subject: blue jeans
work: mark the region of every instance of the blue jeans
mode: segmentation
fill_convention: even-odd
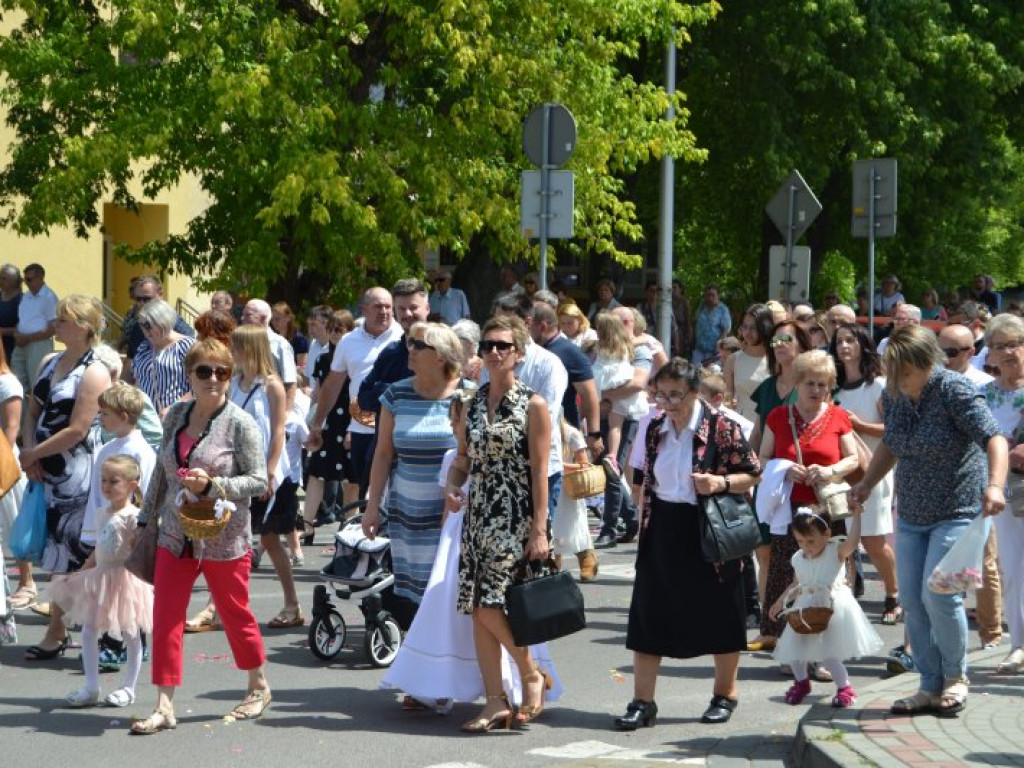
[[[639,515],[629,490],[628,478],[624,486],[622,482],[614,482],[609,479],[606,483],[602,527],[600,535],[615,535],[617,523],[620,516],[626,524],[634,523]],[[628,457],[637,432],[638,420],[627,417],[623,423],[620,444],[615,458],[620,468],[625,469]],[[604,424],[606,437],[606,424]]]
[[[895,539],[897,575],[901,603],[905,612],[905,625],[913,657],[921,676],[920,690],[936,693],[943,689],[945,680],[965,677],[967,670],[967,623],[962,594],[939,595],[927,588],[927,581],[934,568],[970,523],[969,519],[960,518],[927,525],[915,525],[898,518]]]
[[[556,509],[561,491],[563,473],[559,472],[548,476],[547,485],[548,483],[548,528],[549,534],[554,521]]]

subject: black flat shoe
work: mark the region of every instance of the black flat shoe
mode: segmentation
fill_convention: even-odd
[[[617,544],[627,544],[633,542],[638,532],[639,524],[635,522],[626,523],[625,531],[620,534],[617,539]]]
[[[46,661],[55,659],[59,655],[63,656],[68,647],[70,640],[70,636],[68,633],[56,647],[52,649],[45,649],[38,645],[33,645],[26,650],[25,660],[30,661]]]
[[[595,549],[609,549],[617,546],[616,536],[613,534],[602,533],[593,544]]]
[[[627,705],[626,715],[614,719],[615,727],[619,730],[635,731],[640,727],[653,727],[656,723],[658,707],[654,701],[646,701],[635,699]]]
[[[728,722],[737,706],[739,701],[723,696],[715,695],[712,699],[708,707],[703,714],[701,721],[703,723],[715,724]]]

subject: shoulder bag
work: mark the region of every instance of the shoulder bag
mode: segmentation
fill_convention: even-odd
[[[720,563],[738,559],[750,554],[763,543],[759,522],[744,493],[721,493],[704,496],[698,494],[698,502],[702,556],[705,561],[711,563]],[[715,446],[716,421],[712,418],[707,447],[701,469],[712,474]]]
[[[6,436],[0,433],[0,498],[6,495],[17,483],[20,480],[22,472],[21,467]]]
[[[150,584],[154,584],[155,561],[159,529],[159,521],[155,515],[147,525],[138,530],[138,537],[130,553],[125,561],[124,566],[128,571],[140,579]]]
[[[546,564],[548,573],[532,578],[528,578],[526,561],[521,562],[517,570],[516,581],[506,589],[505,604],[508,621],[514,641],[517,646],[527,646],[549,641],[577,632],[585,628],[586,622],[583,595],[569,571],[558,570],[553,560],[549,558]]]
[[[812,486],[818,501],[817,511],[827,511],[832,522],[848,518],[851,514],[848,495],[852,487],[846,481],[817,483]],[[804,465],[800,443],[795,423],[794,406],[789,404],[788,408],[789,422],[793,438],[798,463],[802,466]]]

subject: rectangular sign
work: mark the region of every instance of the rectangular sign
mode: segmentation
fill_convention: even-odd
[[[551,239],[568,239],[574,237],[574,175],[572,171],[549,171],[549,213],[547,237]],[[542,205],[541,188],[542,171],[524,171],[522,175],[521,200],[521,235],[527,238],[539,238],[541,233],[540,229]]]

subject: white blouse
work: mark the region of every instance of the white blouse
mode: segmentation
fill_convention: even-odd
[[[693,442],[695,432],[699,425],[704,406],[698,401],[695,405],[689,423],[678,434],[670,418],[666,419],[661,429],[663,434],[654,464],[655,494],[665,502],[697,504],[697,495],[692,477],[693,469]]]

